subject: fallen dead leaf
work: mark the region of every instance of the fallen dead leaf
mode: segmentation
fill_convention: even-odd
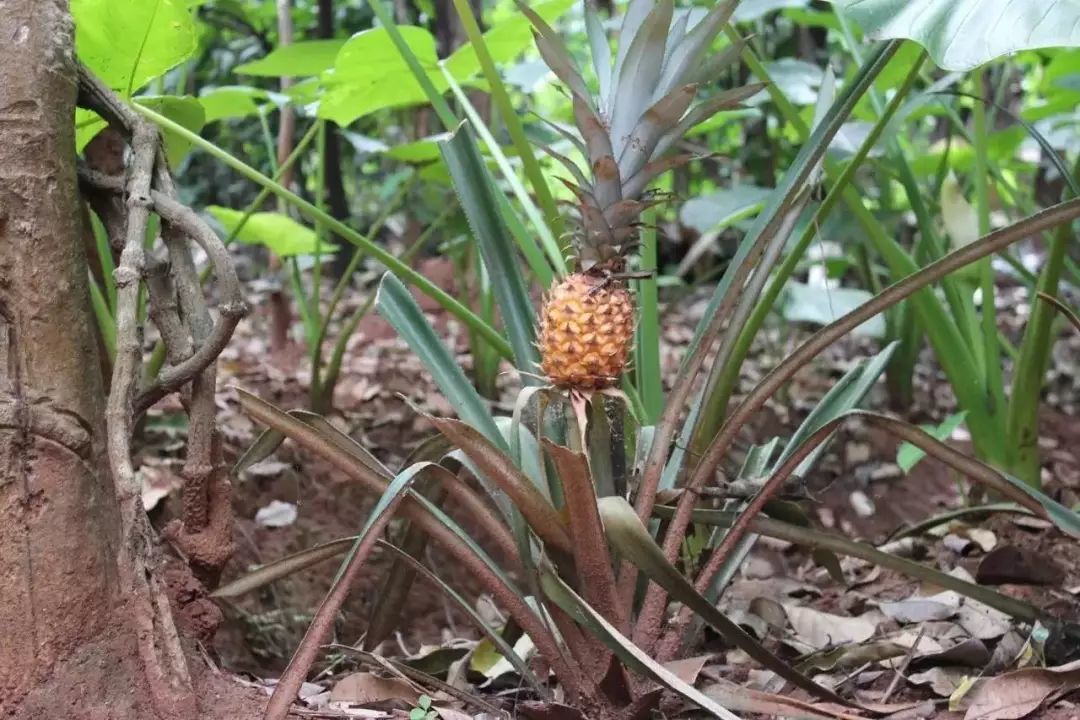
[[[981,528],[971,528],[966,531],[967,536],[981,548],[983,552],[989,552],[993,550],[997,543],[997,538],[994,532]]]
[[[988,679],[973,693],[964,720],[1017,720],[1028,716],[1053,698],[1080,687],[1080,661],[1053,668],[1026,668]]]
[[[981,640],[991,640],[999,638],[1006,634],[1012,626],[1009,616],[984,604],[968,599],[961,606],[955,621],[974,638]]]
[[[799,640],[817,649],[822,649],[836,645],[844,645],[864,642],[873,636],[882,617],[880,613],[872,612],[856,617],[840,616],[797,605],[784,604],[789,621]]]
[[[988,585],[1014,584],[1029,585],[1060,585],[1064,578],[1064,572],[1048,559],[1030,550],[1011,545],[1006,545],[989,552],[980,563],[976,572],[976,580],[979,584]]]
[[[258,525],[266,527],[285,527],[294,523],[298,514],[297,508],[295,504],[274,500],[256,512],[255,521]]]
[[[943,667],[934,667],[925,671],[908,675],[907,680],[914,685],[929,685],[933,692],[940,697],[950,697],[961,685],[963,681],[969,674],[969,670],[965,668]]]
[[[919,623],[934,620],[944,620],[953,616],[957,611],[957,607],[937,600],[924,598],[910,598],[902,601],[880,603],[879,608],[885,615],[902,624]]]
[[[853,669],[869,663],[873,663],[904,656],[910,648],[899,644],[890,642],[868,642],[868,643],[844,645],[811,655],[798,664],[798,669],[804,673],[814,670],[827,672],[839,669]]]
[[[664,664],[665,668],[670,671],[686,684],[694,685],[707,662],[714,656],[710,655],[702,655],[702,656],[687,658],[668,662]]]
[[[1025,529],[1036,530],[1046,530],[1053,527],[1053,523],[1047,520],[1029,515],[1015,515],[1011,517],[1011,522],[1015,525]]]
[[[142,481],[142,499],[143,509],[148,512],[154,508],[159,502],[173,492],[182,487],[184,478],[169,468],[167,464],[144,462],[143,466],[137,471]]]
[[[360,672],[347,675],[337,682],[331,693],[331,702],[363,705],[388,700],[400,700],[413,706],[420,698],[420,693],[407,683],[399,679],[381,677],[372,673]]]

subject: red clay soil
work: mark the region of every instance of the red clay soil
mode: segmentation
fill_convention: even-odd
[[[69,657],[46,682],[39,684],[26,696],[17,712],[7,717],[17,720],[141,720],[163,717],[147,702],[148,692],[140,692],[143,670],[133,635],[119,615],[120,627],[108,628]],[[229,674],[211,669],[193,646],[189,646],[188,658],[197,704],[193,717],[199,720],[257,720],[265,709],[266,695],[254,687],[242,684]],[[183,708],[175,708],[178,717],[185,717]]]

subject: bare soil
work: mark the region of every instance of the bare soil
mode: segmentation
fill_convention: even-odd
[[[926,459],[905,476],[895,464],[898,443],[877,430],[856,426],[840,431],[805,487],[810,500],[803,503],[817,525],[880,544],[899,528],[961,505],[966,486],[942,465]],[[251,567],[358,531],[374,500],[327,465],[286,443],[268,460],[235,478],[236,552],[222,580],[236,578]],[[438,416],[452,413],[421,366],[385,322],[371,314],[353,338],[337,392],[332,420],[394,470],[432,430],[414,414],[409,402]],[[180,615],[195,631],[218,622],[214,609],[220,607],[225,620],[206,648],[214,664],[257,682],[278,677],[338,568],[331,560],[229,603],[217,605],[178,583],[177,590],[192,599]],[[827,579],[802,550],[765,543],[755,553],[730,592],[737,595],[740,584],[778,575],[815,583],[819,593],[805,604],[826,613],[855,614],[865,608],[867,598],[904,600],[920,589],[912,580],[884,570],[865,578],[849,578],[857,591]],[[223,384],[239,386],[287,409],[306,407],[310,373],[301,352],[266,363],[265,319],[257,316],[246,321],[222,362]],[[1073,541],[1056,530],[1019,525],[1007,516],[997,516],[976,525],[994,532],[999,546],[1014,545],[1044,558],[1060,571],[1060,582],[1051,588],[1008,584],[997,589],[1069,617],[1080,617],[1075,596],[1065,589],[1080,587],[1080,560]],[[786,438],[852,361],[877,350],[868,340],[856,339],[838,344],[800,374],[743,432],[741,447],[778,435]],[[1080,461],[1074,451],[1080,440],[1069,377],[1053,377],[1043,423],[1046,492],[1070,507],[1080,499]],[[433,588],[416,587],[405,604],[400,632],[382,647],[387,655],[410,656],[427,647],[476,636],[466,619]],[[352,645],[363,636],[373,604],[385,583],[390,561],[377,552],[339,617],[335,641]],[[926,354],[919,372],[916,422],[938,422],[952,411],[951,396]],[[776,329],[766,335],[743,376],[744,390],[794,347],[806,332]],[[703,303],[691,303],[665,316],[664,366],[672,375]],[[230,461],[240,456],[259,432],[226,391],[221,402],[221,415]],[[919,544],[920,560],[946,571],[961,566],[974,574],[982,555],[957,553],[942,540],[924,539]],[[424,300],[425,310],[468,368],[467,338],[455,323]],[[437,552],[429,560],[446,581],[470,598],[480,588]],[[255,520],[257,512],[276,500],[296,505],[296,520],[282,527],[269,527]],[[167,411],[148,427],[148,456],[161,457],[162,444],[183,431],[169,428]],[[446,286],[453,284],[447,264],[430,260],[424,270]],[[893,699],[928,699],[930,691],[901,684]],[[169,496],[153,512],[159,526],[175,511],[175,497]],[[866,403],[873,409],[886,409],[887,399],[879,384]],[[1045,718],[1076,717],[1071,707],[1045,709]],[[721,651],[709,633],[704,633],[701,650]],[[322,667],[336,675],[351,669],[349,664]],[[158,480],[169,472],[168,458],[158,466]],[[744,669],[732,668],[729,679],[738,681]],[[513,377],[505,376],[499,384],[512,388]],[[495,406],[508,410],[505,398]],[[469,529],[468,517],[457,519]],[[960,717],[942,712],[935,717]]]

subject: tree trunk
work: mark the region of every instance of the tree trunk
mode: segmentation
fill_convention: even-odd
[[[200,716],[183,654],[179,652],[171,612],[163,594],[139,593],[123,568],[134,551],[154,571],[153,547],[126,548],[122,542],[117,497],[106,454],[105,397],[91,317],[75,167],[73,114],[77,91],[72,25],[65,0],[6,0],[0,4],[0,224],[0,716],[16,720],[40,720],[53,717],[75,720],[188,720]],[[240,711],[228,692],[209,693],[209,701]]]
[[[104,452],[103,392],[99,373],[86,371],[96,366],[97,350],[91,330],[86,269],[80,239],[78,196],[73,161],[73,110],[76,94],[74,67],[70,57],[72,26],[61,1],[13,0],[0,7],[0,121],[0,519],[0,714],[6,714],[37,684],[105,632],[116,597],[115,546],[118,517]]]

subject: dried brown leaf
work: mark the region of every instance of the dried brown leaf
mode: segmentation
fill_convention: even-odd
[[[983,683],[974,692],[964,720],[1019,720],[1030,715],[1052,699],[1080,687],[1080,661],[1055,668],[1026,668],[992,678]]]

